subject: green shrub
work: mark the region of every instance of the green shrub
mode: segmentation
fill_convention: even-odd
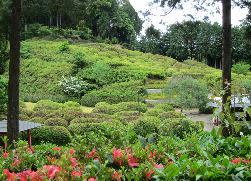
[[[119,42],[117,38],[115,37],[113,37],[112,40],[112,44],[118,44]]]
[[[200,125],[195,124],[195,122],[191,120],[187,120],[189,125],[188,129],[187,131],[183,125],[183,119],[179,119],[181,120],[172,120],[168,123],[165,124],[167,124],[171,127],[171,132],[172,130],[173,134],[182,139],[184,138],[184,133],[186,130],[186,133],[191,133],[191,129],[195,132],[199,133],[198,132],[200,128],[201,129]]]
[[[33,114],[35,114],[35,112],[31,110],[23,109],[25,108],[20,108],[19,110],[19,114],[21,114],[25,115],[29,117],[32,117]]]
[[[135,133],[144,137],[148,134],[156,133],[157,130],[159,125],[159,120],[154,117],[146,116],[142,117],[140,117],[142,118],[134,121],[133,121],[131,126],[130,129],[130,130],[135,132]],[[140,121],[141,119],[141,125],[142,125],[140,128]]]
[[[244,136],[251,135],[251,129],[249,129],[247,125],[243,122],[241,121],[236,122],[238,121],[235,122],[236,125],[240,125],[241,127],[241,128],[238,132],[234,132],[234,136],[238,137],[242,137],[240,135],[241,131]],[[249,124],[251,124],[251,121],[248,121]]]
[[[186,116],[180,112],[170,111],[163,113],[158,116],[158,119],[162,121],[163,121],[170,118],[186,118]]]
[[[20,100],[19,101],[19,108],[26,108],[26,106],[24,102]]]
[[[129,82],[117,83],[110,85],[104,86],[102,89],[93,91],[89,93],[84,95],[81,100],[81,104],[85,106],[92,107],[94,107],[97,103],[102,102],[106,102],[110,104],[116,104],[120,102],[125,102],[134,101],[138,99],[138,95],[137,92],[138,90],[143,88],[143,84],[139,81],[131,81]],[[144,97],[140,96],[140,101],[144,101]]]
[[[115,118],[123,124],[123,125],[127,125],[129,123],[139,119],[139,116],[119,116]]]
[[[111,44],[111,39],[110,41],[107,37],[104,41],[105,44]]]
[[[73,136],[78,135],[82,135],[87,134],[87,136],[89,132],[93,132],[98,133],[99,131],[99,130],[105,133],[106,132],[106,128],[107,122],[103,122],[105,123],[80,123],[70,124],[67,129],[69,130],[69,131]]]
[[[98,43],[102,43],[102,38],[99,36],[96,37],[96,42]]]
[[[116,118],[117,117],[124,116],[139,116],[139,112],[137,111],[122,111],[115,113]]]
[[[69,102],[65,102],[64,105],[67,105],[64,107],[73,107],[80,108],[80,104],[78,102],[68,101]]]
[[[79,111],[65,110],[65,112],[62,118],[66,120],[67,122],[68,120],[68,123],[73,120],[73,119],[82,117],[83,113],[84,112]]]
[[[165,111],[166,112],[171,111],[175,111],[173,107],[173,106],[168,103],[164,103],[162,104],[157,104],[155,107],[154,105],[154,109],[161,109]]]
[[[61,126],[68,127],[68,123],[65,119],[59,118],[50,118],[46,120],[44,124],[46,125],[44,126]]]
[[[247,75],[247,73],[248,73],[251,66],[247,63],[243,62],[240,62],[235,65],[233,65],[232,70],[231,68],[232,72],[239,74]]]
[[[145,113],[148,109],[147,105],[141,102],[139,104],[138,106],[138,102],[122,102],[116,105],[116,106],[123,111],[139,111],[139,106],[140,104],[140,111],[143,113]]]
[[[54,111],[50,110],[40,110],[42,111],[38,111],[34,113],[31,117],[31,118],[36,117],[40,117],[44,118],[48,115],[54,113]]]
[[[46,119],[41,117],[35,117],[33,118],[32,118],[28,121],[31,122],[43,124],[45,123]]]
[[[59,51],[61,51],[61,52],[70,50],[69,43],[70,42],[66,41],[62,43],[61,43],[59,47]]]
[[[92,111],[92,113],[106,114],[113,115],[115,113],[120,111],[121,110],[117,107],[110,105],[102,105],[104,106],[95,107]]]
[[[34,145],[38,145],[42,143],[43,142],[47,143],[47,142],[58,145],[58,146],[62,146],[67,144],[70,143],[71,139],[70,140],[71,135],[70,133],[65,127],[61,126],[42,126],[37,128],[31,129],[31,136],[32,144]],[[27,140],[27,133],[25,132],[21,134],[20,133],[20,138],[24,140]]]
[[[95,107],[106,106],[107,105],[111,105],[108,103],[104,102],[100,102],[96,104]]]
[[[31,43],[24,41],[21,42],[20,53],[20,57],[24,59],[28,59],[31,55],[34,48],[33,47]]]
[[[113,119],[116,117],[113,115],[104,114],[92,113],[83,113],[82,117],[87,118],[91,118],[106,119]]]
[[[0,112],[5,112],[7,111],[8,95],[8,84],[7,80],[3,79],[1,75],[0,78]]]
[[[117,120],[113,119],[106,119],[90,118],[77,118],[73,120],[69,123],[71,124],[82,123],[101,123],[105,122],[112,123],[116,123],[116,121],[119,125],[119,122]]]
[[[164,110],[160,109],[154,109],[156,108],[149,110],[144,114],[147,116],[153,116],[157,117],[161,114],[165,112]]]
[[[64,108],[65,106],[64,104],[51,101],[52,100],[40,100],[42,101],[38,101],[34,107],[34,111],[49,110],[57,110],[61,108]]]
[[[26,115],[20,114],[19,115],[19,120],[24,121],[29,121],[30,118]]]
[[[70,98],[66,95],[56,94],[55,95],[51,94],[30,93],[20,92],[20,98],[26,102],[31,102],[36,103],[41,100],[50,100],[54,102],[62,103],[68,101],[69,99]]]

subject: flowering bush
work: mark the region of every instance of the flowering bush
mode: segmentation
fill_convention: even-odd
[[[251,166],[251,148],[250,143],[251,137],[245,137],[243,136],[239,139],[232,137],[217,137],[215,130],[205,136],[193,132],[185,135],[184,140],[174,136],[165,136],[161,131],[152,135],[148,135],[144,138],[131,131],[124,131],[117,127],[106,127],[106,133],[111,136],[108,138],[104,136],[104,132],[93,133],[93,132],[80,136],[75,136],[69,145],[60,147],[50,144],[43,144],[35,146],[31,149],[27,147],[27,143],[23,141],[16,142],[16,150],[1,153],[0,159],[0,180],[17,180],[21,181],[32,180],[77,180],[82,180],[90,181],[101,180],[199,180],[251,180],[250,170]]]

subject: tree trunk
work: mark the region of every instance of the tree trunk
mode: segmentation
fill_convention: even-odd
[[[19,85],[20,63],[20,46],[21,24],[21,0],[12,0],[12,16],[11,27],[10,48],[10,53],[9,74],[9,78],[8,99],[8,104],[7,125],[7,139],[8,137],[7,146],[11,145],[11,149],[13,149],[14,148],[13,141],[18,141],[19,129]]]
[[[228,90],[226,90],[226,91],[222,97],[222,105],[226,104],[227,100],[228,97],[231,96],[231,88],[230,86],[231,84],[226,84],[226,80],[229,83],[231,83],[231,0],[222,0],[222,5],[223,15],[222,19],[223,19],[222,25],[223,31],[223,38],[222,57],[222,90],[225,90],[228,85],[229,85]],[[222,132],[222,136],[227,137],[228,137],[230,133],[229,132],[227,128],[224,128]],[[224,120],[223,122],[223,126],[225,126]]]

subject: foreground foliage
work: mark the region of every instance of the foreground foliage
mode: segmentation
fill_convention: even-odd
[[[7,180],[5,179],[25,181],[28,177],[31,180],[102,180],[202,180],[213,180],[217,179],[228,180],[251,180],[250,168],[251,150],[250,144],[251,140],[250,136],[238,138],[230,137],[226,139],[222,137],[217,137],[215,129],[211,133],[206,132],[186,134],[183,140],[177,137],[163,129],[154,134],[143,137],[139,136],[132,131],[124,131],[117,127],[106,127],[106,134],[109,135],[105,137],[103,132],[96,133],[89,133],[85,135],[74,137],[69,145],[60,147],[50,144],[43,144],[35,146],[34,150],[27,148],[27,142],[19,141],[16,145],[17,149],[12,152],[3,153],[0,159],[1,163],[0,168],[0,180]]]

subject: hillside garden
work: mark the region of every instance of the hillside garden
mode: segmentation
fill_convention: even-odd
[[[19,120],[30,121],[44,124],[44,126],[31,130],[33,148],[29,149],[27,143],[27,133],[22,133],[14,151],[1,152],[0,180],[61,180],[191,180],[250,180],[250,139],[248,126],[244,125],[228,138],[220,137],[220,133],[213,129],[212,133],[203,131],[203,122],[194,122],[188,119],[184,114],[174,111],[174,107],[180,107],[180,104],[175,103],[178,94],[172,93],[173,102],[154,105],[151,110],[143,103],[147,99],[165,99],[165,93],[139,95],[141,113],[139,117],[138,96],[137,91],[152,88],[165,88],[168,82],[184,75],[206,86],[206,94],[211,93],[216,96],[220,94],[221,88],[221,71],[191,60],[187,60],[182,63],[168,57],[118,48],[107,44],[89,43],[89,44],[70,39],[59,39],[55,42],[36,38],[22,42],[21,57],[20,92],[20,105]],[[232,73],[234,85],[240,85],[250,92],[250,72],[245,75]],[[28,109],[23,101],[36,103],[33,109]],[[92,111],[87,113],[81,109],[81,105],[92,107]],[[1,95],[6,98],[5,90],[7,85],[3,83],[1,89]],[[1,78],[2,83],[8,78],[7,72]],[[6,115],[2,114],[0,119],[6,119]],[[3,105],[2,111],[6,110]],[[205,108],[205,103],[201,108]]]

